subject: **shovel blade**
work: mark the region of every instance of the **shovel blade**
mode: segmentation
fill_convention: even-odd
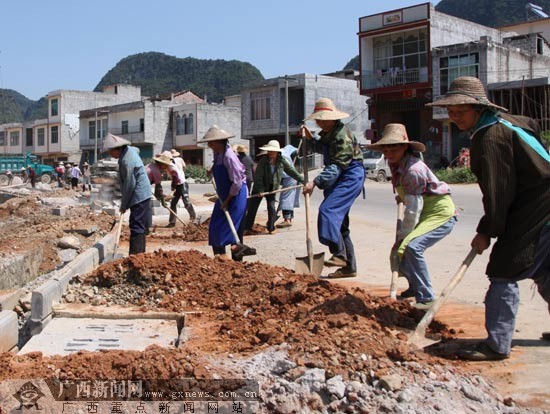
[[[320,276],[324,267],[324,258],[325,252],[313,254],[313,263],[310,263],[309,256],[301,257],[296,257],[295,268],[296,273],[312,274],[316,277]]]

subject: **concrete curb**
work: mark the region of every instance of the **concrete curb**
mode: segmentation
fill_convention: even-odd
[[[61,269],[52,273],[48,281],[33,291],[31,298],[31,316],[28,322],[27,333],[34,335],[40,333],[49,320],[51,315],[53,302],[60,300],[65,289],[73,277],[85,274],[91,271],[100,264],[113,260],[115,237],[115,233],[109,233],[98,242],[91,248],[78,255],[74,260]]]
[[[0,353],[6,352],[10,351],[16,347],[18,343],[18,320],[17,315],[13,310],[0,311]]]

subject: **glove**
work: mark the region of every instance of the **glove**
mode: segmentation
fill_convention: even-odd
[[[162,207],[167,208],[168,208],[168,206],[165,199],[164,198],[160,200],[160,204],[161,202]]]

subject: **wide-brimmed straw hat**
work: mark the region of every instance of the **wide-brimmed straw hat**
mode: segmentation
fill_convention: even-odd
[[[210,127],[204,136],[202,140],[198,141],[198,142],[202,143],[206,142],[222,140],[229,139],[235,137],[235,135],[231,134],[228,132],[222,129],[216,125],[212,125],[214,126]]]
[[[247,152],[247,148],[243,145],[237,145],[235,149],[235,151],[239,153],[243,153]]]
[[[171,153],[172,157],[179,157],[181,155],[180,152],[179,152],[175,149],[171,149]]]
[[[337,120],[349,117],[349,114],[341,111],[336,108],[332,100],[328,98],[321,98],[316,101],[314,109],[312,114],[305,119],[310,120]]]
[[[102,152],[106,152],[112,149],[113,149],[128,145],[131,145],[131,142],[121,137],[108,133],[104,140]]]
[[[268,151],[281,152],[280,143],[276,140],[271,140],[264,146],[258,148],[263,151]]]
[[[388,145],[407,144],[414,150],[412,151],[424,152],[426,148],[424,144],[416,141],[410,141],[407,134],[405,126],[403,124],[395,123],[391,123],[386,125],[382,133],[382,137],[379,141],[374,144],[370,144],[366,146],[369,149],[380,150],[382,146]]]
[[[84,166],[89,166],[88,162],[84,162],[83,165]]]
[[[158,154],[152,158],[156,162],[167,165],[172,165],[171,161],[171,157],[170,157],[163,153],[159,154]]]
[[[426,106],[439,106],[444,107],[454,105],[473,105],[484,106],[498,110],[507,112],[508,110],[489,101],[486,94],[484,87],[481,81],[477,78],[469,76],[463,76],[453,80],[448,91],[445,96],[431,103],[426,104]]]

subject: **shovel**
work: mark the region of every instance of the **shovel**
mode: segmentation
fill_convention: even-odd
[[[390,297],[393,301],[397,299],[397,282],[399,275],[399,260],[398,256],[397,251],[392,250],[390,254],[390,262],[392,274],[391,278],[390,289]],[[404,204],[400,202],[397,207],[396,233],[396,243],[397,241],[398,233],[401,227],[403,218],[404,210]]]
[[[420,349],[426,346],[434,343],[425,337],[425,333],[427,328],[441,307],[446,301],[450,294],[462,279],[466,271],[471,264],[477,254],[476,249],[472,249],[462,263],[460,267],[434,303],[421,320],[412,334],[408,337],[408,343]]]
[[[314,254],[310,234],[310,194],[304,194],[305,200],[306,224],[306,235],[307,257],[296,257],[295,269],[297,273],[308,273],[318,277],[320,276],[324,266],[324,252]],[[302,131],[302,143],[304,182],[308,183],[307,147],[305,133]]]
[[[122,257],[122,255],[119,256],[117,253],[119,246],[120,239],[121,235],[123,220],[123,214],[119,214],[118,221],[119,219],[119,221],[116,233],[113,254],[113,259],[116,260]]]

